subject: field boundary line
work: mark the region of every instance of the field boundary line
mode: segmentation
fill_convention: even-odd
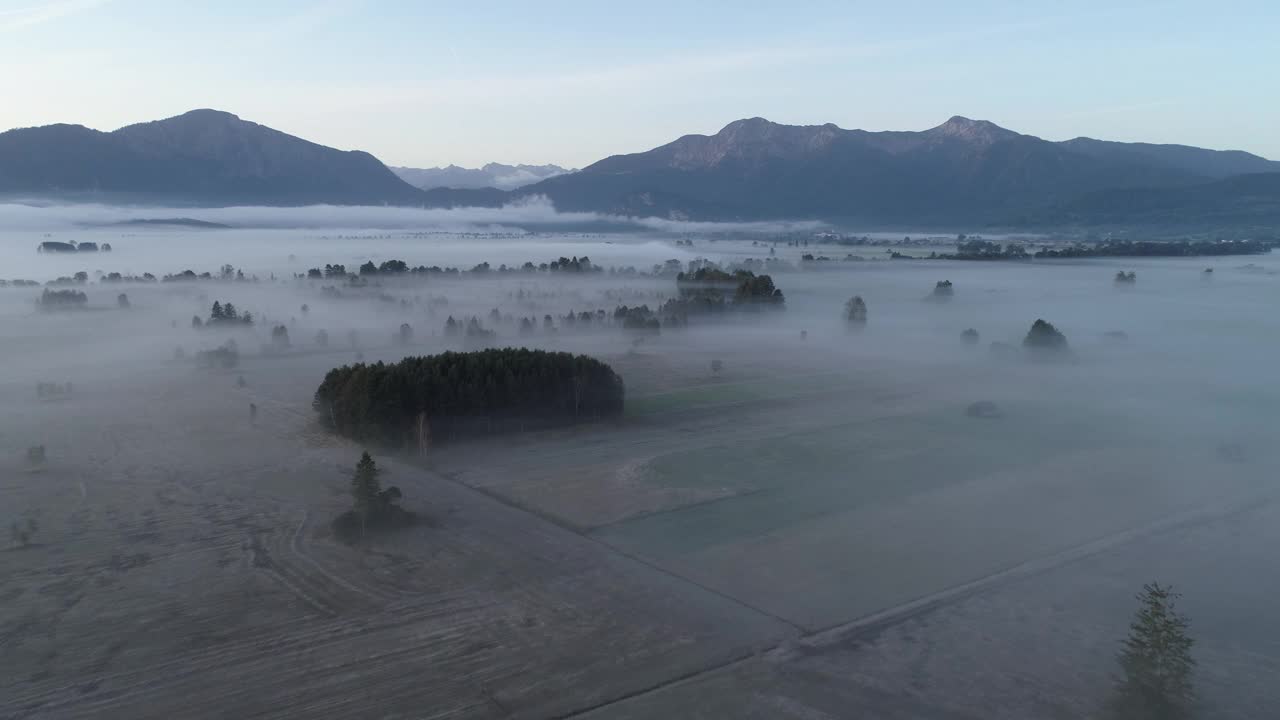
[[[547,720],[571,720],[588,716],[603,709],[688,683],[702,676],[724,671],[742,664],[755,657],[769,657],[780,661],[798,649],[815,649],[841,642],[863,633],[881,630],[998,586],[1054,570],[1097,555],[1127,543],[1249,512],[1273,503],[1276,498],[1275,493],[1265,492],[1217,502],[1206,507],[1189,509],[1144,525],[1110,534],[1040,558],[1033,559],[952,587],[842,623],[802,633],[794,639],[781,642],[758,653],[750,653],[637,690],[610,701],[602,701],[572,712],[552,716]]]

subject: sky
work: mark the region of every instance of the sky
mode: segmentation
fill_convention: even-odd
[[[66,122],[107,130],[208,106],[323,144],[370,151],[391,166],[479,165],[488,162],[554,163],[578,168],[612,154],[642,151],[690,133],[712,133],[737,118],[759,116],[789,124],[834,123],[844,128],[922,130],[960,114],[1056,141],[1080,136],[1245,150],[1280,160],[1280,3],[1274,0],[1054,2],[1012,1],[713,0],[624,3],[568,0],[459,2],[428,0],[225,0],[199,3],[168,0],[0,0],[0,129]]]

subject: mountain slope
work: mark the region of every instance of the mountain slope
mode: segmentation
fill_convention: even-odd
[[[1085,195],[1031,218],[1032,223],[1052,225],[1121,225],[1162,226],[1186,228],[1231,226],[1280,227],[1280,172],[1241,175],[1190,186],[1158,188],[1129,188],[1101,191]]]
[[[1234,162],[1247,167],[1270,162],[1243,153],[1215,163],[1213,151],[1201,151],[1192,159],[1171,158],[1172,153],[1114,143],[1056,143],[1004,129],[989,122],[953,117],[942,125],[921,132],[844,130],[834,125],[786,126],[758,118],[734,121],[713,136],[689,135],[647,152],[609,157],[570,175],[548,179],[517,193],[547,195],[559,209],[706,219],[821,218],[883,223],[989,221],[1066,203],[1087,193],[1117,188],[1186,186],[1214,179]]]
[[[359,151],[341,151],[313,143],[215,110],[196,110],[173,118],[128,126],[107,134],[79,126],[61,125],[13,130],[0,134],[0,192],[35,194],[100,194],[109,197],[120,195],[218,203],[235,202],[271,204],[334,203],[341,204],[420,203],[422,193],[402,181],[373,156]]]
[[[1280,172],[1280,162],[1273,161],[1242,151],[1219,151],[1172,144],[1128,143],[1098,140],[1082,137],[1058,143],[1071,150],[1096,157],[1126,158],[1132,161],[1194,173],[1209,178],[1220,179],[1237,175]]]
[[[480,168],[467,168],[451,165],[446,167],[424,168],[392,167],[392,171],[406,182],[420,189],[427,190],[438,188],[469,189],[490,188],[510,190],[573,171],[556,165],[507,165],[499,163],[489,163]]]

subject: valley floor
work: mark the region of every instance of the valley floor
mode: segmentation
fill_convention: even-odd
[[[241,389],[234,376],[175,365],[157,369],[144,385],[88,387],[60,403],[21,399],[0,430],[4,505],[39,523],[31,546],[0,553],[0,717],[447,717],[1076,718],[1090,715],[1106,694],[1115,650],[1142,582],[1156,579],[1177,584],[1196,623],[1202,695],[1220,717],[1250,718],[1274,704],[1280,683],[1280,627],[1249,608],[1277,582],[1268,569],[1280,510],[1258,470],[1274,459],[1262,443],[1245,462],[1227,463],[1213,454],[1214,437],[1175,442],[1127,422],[1122,408],[1044,404],[1031,396],[1002,396],[987,362],[975,362],[961,377],[918,374],[910,383],[871,362],[857,372],[837,372],[819,344],[783,363],[742,353],[715,377],[697,352],[619,354],[607,359],[631,382],[630,412],[621,424],[454,445],[418,458],[377,457],[424,525],[351,548],[333,541],[327,522],[347,506],[346,483],[361,448],[318,431],[308,404],[315,381],[342,353],[246,358]],[[52,428],[47,468],[33,473],[19,459],[35,427]],[[1000,402],[1005,418],[966,418],[963,408],[977,398]],[[262,409],[250,423],[248,402]]]

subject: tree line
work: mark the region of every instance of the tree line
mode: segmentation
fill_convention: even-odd
[[[1020,260],[1033,257],[1038,259],[1118,257],[1174,257],[1223,256],[1265,254],[1275,246],[1275,241],[1248,239],[1244,240],[1194,240],[1172,241],[1138,240],[1109,240],[1093,243],[1079,243],[1069,246],[1040,249],[1031,255],[1021,243],[1009,243],[1005,245],[983,240],[971,240],[959,243],[955,254],[930,254],[930,259],[981,260]]]
[[[322,268],[310,268],[305,275],[309,279],[337,279],[386,275],[446,275],[457,276],[464,273],[483,274],[491,272],[508,273],[560,272],[579,273],[604,272],[604,267],[593,264],[587,256],[567,258],[563,256],[555,260],[538,264],[527,262],[519,266],[508,266],[504,264],[495,269],[487,262],[482,262],[465,271],[455,267],[426,266],[422,265],[412,266],[400,259],[387,260],[378,264],[368,261],[359,266],[355,272],[349,272],[344,264],[327,264]]]
[[[82,308],[86,306],[88,301],[87,295],[82,291],[69,289],[65,290],[52,290],[45,288],[36,303],[43,309],[74,308]]]

